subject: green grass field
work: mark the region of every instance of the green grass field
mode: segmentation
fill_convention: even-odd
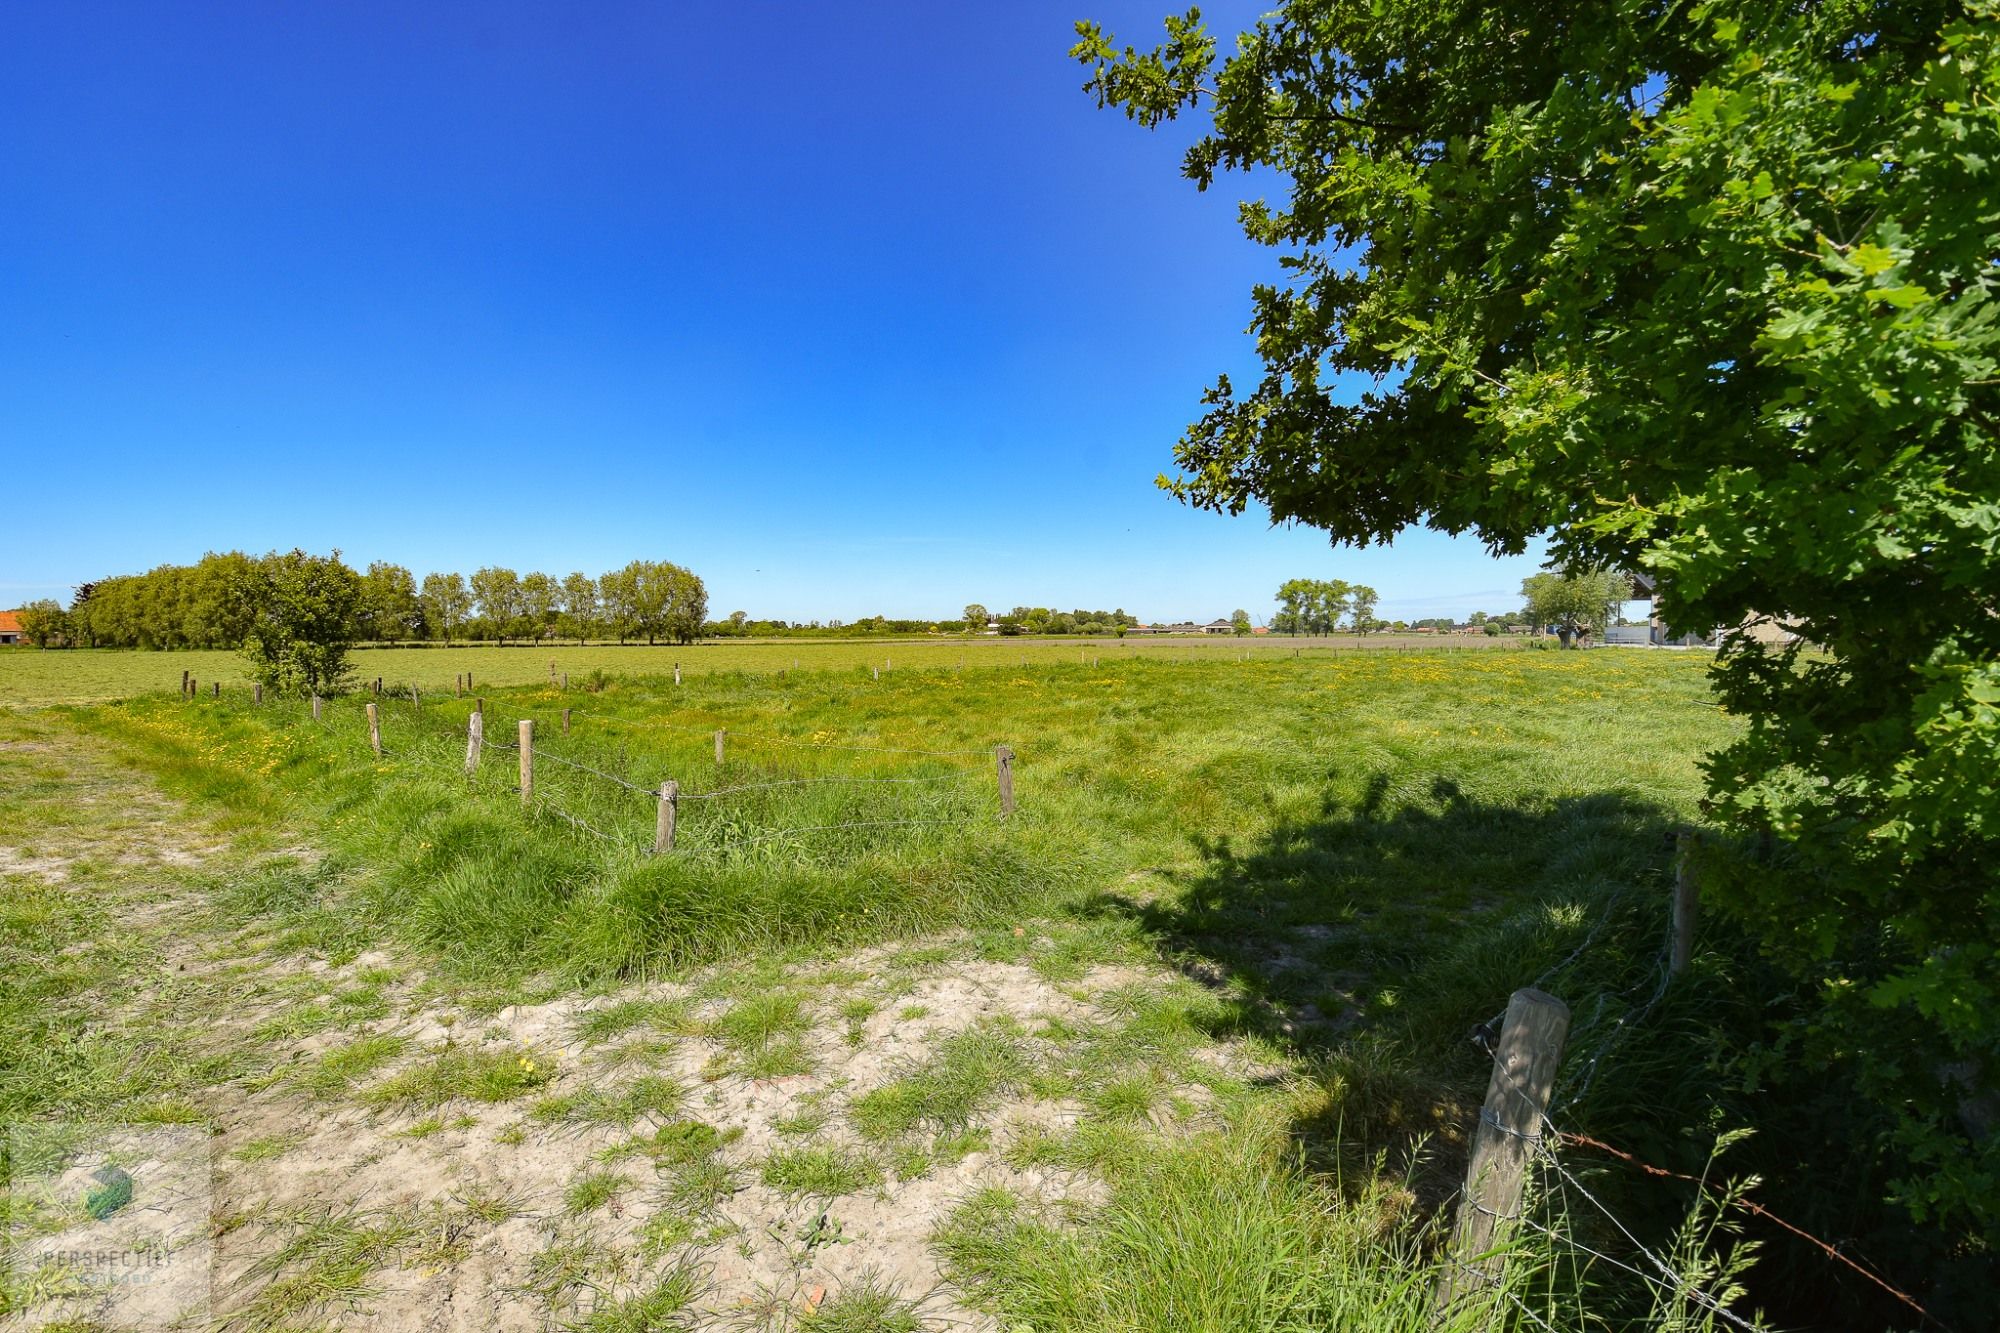
[[[623,676],[670,675],[677,663],[686,675],[720,672],[836,671],[967,666],[1003,661],[1051,664],[1124,659],[1212,660],[1367,651],[1466,651],[1519,646],[1519,640],[1454,635],[1447,645],[1427,636],[1387,635],[1321,637],[1001,638],[716,640],[688,646],[603,643],[523,646],[469,645],[357,649],[351,658],[356,681],[415,685],[427,692],[451,689],[458,676],[470,672],[481,687],[548,683],[550,662],[577,681],[593,671]],[[43,650],[0,648],[0,704],[97,702],[178,689],[183,671],[191,673],[203,689],[219,681],[225,690],[247,690],[249,680],[242,657],[232,651]]]
[[[302,702],[161,696],[13,714],[27,751],[68,735],[108,745],[246,854],[192,875],[208,920],[265,956],[360,972],[363,980],[253,1031],[334,1028],[357,1038],[300,1072],[281,1044],[131,1082],[118,1044],[88,1041],[90,973],[71,957],[97,926],[43,903],[13,923],[40,942],[14,955],[38,978],[0,1018],[7,1115],[211,1106],[278,1081],[377,1116],[421,1116],[401,1134],[444,1137],[517,1099],[542,1097],[524,1123],[616,1125],[642,1113],[684,1117],[691,1092],[670,1078],[615,1096],[594,1082],[549,1095],[558,1058],[534,1046],[427,1055],[347,1014],[379,1013],[385,977],[414,966],[428,995],[497,1016],[580,1002],[591,1043],[651,1033],[616,1057],[618,1078],[697,1041],[711,1088],[805,1080],[811,1090],[775,1123],[779,1146],[745,1157],[722,1113],[597,1159],[651,1158],[671,1179],[639,1250],[682,1265],[657,1279],[679,1309],[693,1261],[718,1254],[716,1200],[750,1181],[771,1204],[829,1218],[986,1152],[1020,1170],[1081,1172],[1104,1183],[1099,1205],[1059,1216],[995,1186],[965,1198],[929,1240],[942,1272],[1002,1325],[1069,1330],[1425,1327],[1437,1233],[1488,1067],[1465,1034],[1530,982],[1563,996],[1575,1013],[1561,1115],[1572,1125],[1681,1168],[1702,1167],[1716,1134],[1750,1114],[1701,1077],[1714,1012],[1744,1000],[1714,954],[1649,1005],[1667,921],[1672,831],[1696,818],[1700,756],[1736,732],[1707,696],[1705,657],[1674,653],[1447,652],[1147,650],[1063,643],[950,649],[926,645],[760,645],[679,651],[708,671],[581,681],[582,662],[672,663],[674,650],[587,649],[570,658],[571,690],[547,687],[547,650],[408,651],[379,658],[459,669],[520,657],[531,685],[481,681],[488,746],[476,774],[463,772],[470,701],[444,690],[379,701],[385,755],[369,751],[362,695],[328,701],[317,725]],[[1022,968],[1096,1017],[977,1020],[859,1087],[821,1072],[836,1050],[865,1056],[882,1025],[934,1022],[924,978],[935,968]],[[1531,1244],[1512,1265],[1517,1295],[1557,1326],[1715,1327],[1712,1313],[1661,1308],[1649,1295]],[[1678,1202],[1592,1178],[1681,1263],[1728,1253],[1729,1238]],[[607,1283],[581,1230],[536,1258],[536,1296],[560,1319],[564,1293]],[[631,1187],[601,1164],[582,1171],[551,1206],[584,1230]],[[852,1302],[921,1329],[921,1292],[862,1285]],[[659,782],[682,783],[675,852],[651,855]],[[524,808],[511,743],[523,718],[535,722],[535,792]],[[999,818],[994,748],[1013,748],[1017,812]],[[9,799],[23,827],[61,791],[45,781]],[[1029,1129],[995,1117],[1000,1105],[1075,1108]]]

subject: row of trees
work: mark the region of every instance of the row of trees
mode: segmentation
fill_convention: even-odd
[[[407,567],[378,561],[359,574],[340,561],[338,552],[327,558],[354,577],[354,598],[343,633],[348,641],[542,640],[607,636],[628,640],[691,642],[702,634],[707,613],[707,592],[700,578],[676,563],[639,560],[594,578],[578,571],[560,578],[537,571],[522,575],[503,567],[484,567],[471,574],[431,573],[419,583]],[[33,643],[157,649],[241,647],[248,641],[268,600],[271,556],[210,552],[194,565],[163,565],[143,574],[112,577],[81,585],[70,608],[42,600],[22,609],[23,632]]]
[[[1281,585],[1277,593],[1278,611],[1272,622],[1274,630],[1287,634],[1330,635],[1346,621],[1346,628],[1359,635],[1381,627],[1374,615],[1378,594],[1373,588],[1338,580],[1292,579]]]

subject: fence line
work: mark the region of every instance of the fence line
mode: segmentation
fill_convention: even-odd
[[[708,800],[744,792],[786,787],[828,784],[930,784],[962,781],[965,776],[963,772],[929,777],[894,778],[830,776],[810,778],[779,780],[759,783],[743,784],[697,793],[681,792],[680,800]]]
[[[681,792],[675,782],[659,788],[643,786],[613,772],[552,751],[528,738],[525,726],[518,741],[483,737],[484,745],[519,755],[525,760],[540,758],[665,806],[685,800],[710,801],[758,791],[826,786],[887,788],[968,784],[975,774],[961,767],[951,772],[907,777],[852,776],[835,774],[736,784],[703,792]],[[948,818],[859,819],[841,822],[778,828],[716,845],[714,850],[752,846],[775,840],[846,830],[972,824],[978,816],[969,814]],[[454,724],[413,702],[413,720],[420,723],[410,747],[384,745],[383,756],[422,762],[432,759],[458,767],[451,742]],[[543,810],[583,833],[614,846],[624,841],[564,807],[537,786],[522,797],[524,808]],[[987,755],[989,751],[926,751],[907,748],[806,743],[754,732],[729,734],[813,749],[955,757],[962,755]],[[324,716],[310,720],[331,738],[344,734]],[[429,754],[430,742],[444,742],[443,758]],[[672,724],[640,723],[691,731],[696,729]],[[484,721],[483,699],[472,715]],[[462,769],[459,776],[477,778],[476,769]],[[524,783],[531,767],[524,761],[522,771]]]
[[[860,828],[877,828],[922,825],[965,825],[975,822],[971,816],[953,819],[916,819],[881,821],[860,821],[826,825],[802,826],[775,830],[745,840],[733,845],[746,846],[777,838],[802,834]]]
[[[1851,1257],[1779,1216],[1754,1200],[1725,1196],[1728,1202],[1769,1222],[1814,1246],[1827,1257],[1844,1265],[1927,1320],[1938,1322],[1921,1304]],[[1594,1149],[1618,1159],[1648,1175],[1693,1183],[1714,1192],[1719,1188],[1708,1180],[1652,1165],[1625,1151],[1585,1134],[1558,1130],[1559,1140],[1565,1144]]]
[[[1933,1325],[1947,1327],[1913,1298],[1827,1242],[1776,1215],[1766,1207],[1708,1179],[1653,1166],[1634,1155],[1588,1135],[1559,1128],[1543,1103],[1548,1095],[1523,1082],[1509,1066],[1502,1046],[1519,1056],[1522,1034],[1511,1032],[1503,1043],[1488,1041],[1484,1026],[1475,1030],[1475,1040],[1488,1056],[1492,1071],[1488,1100],[1480,1115],[1481,1132],[1490,1130],[1525,1147],[1523,1166],[1544,1166],[1555,1174],[1560,1195],[1567,1205],[1572,1190],[1605,1218],[1653,1271],[1647,1270],[1535,1219],[1517,1200],[1505,1214],[1488,1207],[1472,1194],[1475,1184],[1485,1184],[1478,1146],[1458,1196],[1462,1205],[1458,1239],[1463,1240],[1466,1209],[1494,1223],[1520,1223],[1551,1241],[1611,1266],[1656,1290],[1687,1300],[1744,1333],[1771,1333],[1768,1328],[1729,1309],[1725,1300],[1685,1279],[1564,1164],[1557,1149],[1564,1145],[1601,1151],[1648,1175],[1691,1183],[1718,1196],[1724,1206],[1735,1207],[1771,1223],[1855,1272]],[[1490,1253],[1479,1255],[1487,1267],[1469,1263],[1461,1252],[1446,1255],[1447,1276],[1438,1289],[1443,1309],[1477,1288],[1505,1298],[1542,1328],[1550,1326],[1509,1290]],[[1494,1090],[1502,1086],[1534,1109],[1534,1131],[1525,1132],[1500,1123],[1490,1109]],[[1664,993],[1671,976],[1663,966],[1663,976],[1652,997],[1635,1015],[1623,1016],[1611,1042],[1596,1053],[1586,1074],[1586,1083],[1617,1039],[1648,1015]],[[1462,1271],[1475,1279],[1474,1287],[1461,1286],[1453,1271]],[[1518,1191],[1518,1175],[1503,1185],[1500,1192]],[[1529,990],[1543,1002],[1561,1005],[1538,991]],[[1554,1037],[1559,1050],[1562,1036],[1560,1019]],[[1510,1167],[1502,1160],[1497,1167],[1504,1174]],[[1533,1022],[1523,1010],[1522,1023]],[[1575,1094],[1564,1105],[1575,1105]]]

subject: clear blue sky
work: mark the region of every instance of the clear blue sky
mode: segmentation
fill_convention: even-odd
[[[1240,239],[1235,206],[1248,181],[1202,197],[1176,173],[1186,129],[1154,136],[1092,106],[1066,53],[1075,17],[1098,16],[1122,39],[1151,41],[1165,0],[955,3],[169,3],[19,0],[0,9],[0,442],[8,497],[0,527],[0,606],[214,549],[302,546],[433,570],[489,565],[597,572],[640,556],[684,562],[708,580],[712,610],[801,618],[952,614],[966,602],[1125,608],[1147,619],[1269,611],[1276,584],[1292,576],[1340,577],[1377,586],[1389,617],[1511,608],[1533,560],[1493,561],[1473,542],[1414,532],[1387,550],[1334,550],[1320,533],[1191,513],[1152,485],[1217,371],[1249,372],[1248,290],[1276,273],[1273,256]],[[1211,6],[1218,28],[1256,9]]]

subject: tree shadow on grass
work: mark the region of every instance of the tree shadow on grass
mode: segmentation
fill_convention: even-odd
[[[1178,968],[1221,999],[1217,1037],[1255,1035],[1306,1061],[1326,1095],[1302,1100],[1294,1131],[1309,1160],[1359,1182],[1379,1159],[1405,1171],[1416,1156],[1418,1194],[1443,1196],[1455,1185],[1465,1131],[1486,1084],[1488,1062],[1471,1037],[1501,1011],[1515,988],[1538,983],[1577,1007],[1587,998],[1600,1012],[1575,1014],[1581,1038],[1606,1018],[1596,997],[1640,982],[1655,969],[1666,923],[1673,834],[1683,821],[1665,807],[1620,791],[1510,804],[1475,798],[1444,776],[1414,781],[1376,772],[1349,803],[1330,798],[1309,818],[1288,820],[1253,838],[1198,841],[1199,869],[1169,876],[1173,889],[1153,896],[1105,894],[1095,909],[1134,920]],[[1580,1078],[1573,1055],[1566,1082]]]
[[[1137,923],[1170,962],[1217,997],[1210,1032],[1218,1038],[1256,1036],[1302,1062],[1307,1072],[1290,1127],[1307,1163],[1353,1196],[1387,1172],[1408,1178],[1420,1209],[1442,1210],[1463,1176],[1465,1144],[1492,1067],[1477,1039],[1519,987],[1536,985],[1570,1004],[1573,1021],[1551,1111],[1557,1127],[1600,1136],[1643,1161],[1695,1176],[1705,1173],[1716,1129],[1754,1123],[1761,1131],[1722,1162],[1718,1177],[1763,1176],[1758,1198],[1797,1222],[1920,1278],[1938,1257],[1899,1239],[1909,1219],[1883,1206],[1886,1167],[1854,1132],[1851,1109],[1834,1114],[1793,1088],[1774,1103],[1732,1070],[1725,1047],[1764,1040],[1784,1003],[1788,985],[1712,929],[1686,978],[1665,984],[1675,834],[1687,826],[1674,810],[1625,791],[1510,802],[1473,797],[1447,778],[1414,779],[1376,772],[1361,782],[1358,799],[1327,799],[1311,817],[1286,820],[1253,837],[1199,841],[1201,864],[1156,895],[1103,894],[1095,910]],[[1755,1302],[1782,1323],[1803,1327],[1888,1326],[1908,1313],[1792,1236],[1750,1222],[1766,1253],[1751,1276]],[[1666,1243],[1700,1189],[1573,1149],[1565,1153],[1636,1234]],[[1616,1250],[1622,1241],[1599,1218],[1583,1217],[1579,1234]],[[1825,1100],[1847,1107],[1842,1084],[1828,1083]]]

